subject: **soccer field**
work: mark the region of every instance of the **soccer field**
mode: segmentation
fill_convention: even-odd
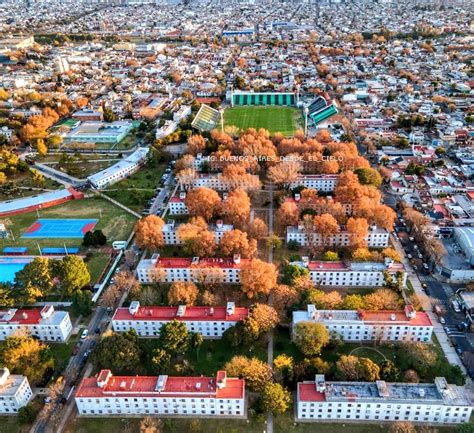
[[[256,129],[263,128],[267,130],[272,134],[279,132],[286,136],[292,136],[297,129],[302,127],[302,118],[301,111],[295,108],[291,107],[259,106],[261,107],[249,106],[227,108],[224,112],[224,126],[235,126],[242,130],[249,128],[254,128]]]

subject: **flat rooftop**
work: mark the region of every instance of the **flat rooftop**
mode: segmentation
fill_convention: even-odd
[[[149,321],[153,320],[160,321],[170,321],[175,319],[181,321],[237,321],[242,320],[248,317],[249,312],[247,308],[239,307],[235,307],[234,314],[228,315],[226,307],[191,307],[187,306],[183,315],[178,317],[178,307],[143,306],[139,308],[135,314],[131,314],[128,308],[121,308],[117,309],[112,320],[129,321]]]

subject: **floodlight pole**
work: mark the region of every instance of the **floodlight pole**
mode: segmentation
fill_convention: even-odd
[[[224,121],[223,114],[223,110],[221,107],[220,111],[221,123],[221,132],[224,133]]]
[[[37,243],[38,251],[39,249],[40,256],[42,256],[42,253],[39,243]]]
[[[13,240],[13,242],[15,242],[15,238],[12,230],[10,230],[10,233]]]
[[[308,107],[306,107],[304,108],[305,118],[305,136],[309,135],[308,134],[308,114],[309,110]]]

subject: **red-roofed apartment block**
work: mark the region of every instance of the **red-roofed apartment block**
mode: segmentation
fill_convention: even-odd
[[[72,324],[68,312],[62,311],[56,311],[52,305],[41,308],[31,309],[11,309],[3,311],[0,310],[0,341],[17,332],[25,331],[29,334],[43,341],[50,341],[63,342],[67,340],[72,330]]]
[[[112,319],[112,327],[115,332],[126,332],[133,329],[137,332],[138,336],[147,338],[158,337],[160,333],[161,326],[173,320],[181,321],[185,323],[188,331],[197,333],[198,332],[205,338],[221,338],[224,332],[229,328],[235,325],[240,321],[248,317],[249,313],[248,308],[235,307],[234,302],[228,302],[226,307],[206,307],[181,305],[178,307],[157,306],[141,307],[139,301],[133,301],[128,308],[121,308],[117,309]]]
[[[314,261],[310,262],[307,257],[303,257],[303,261],[292,263],[308,269],[312,280],[316,284],[322,286],[355,287],[379,287],[384,285],[384,273],[387,272],[395,278],[399,272],[402,277],[401,285],[405,285],[407,276],[403,264],[399,263],[394,263],[392,259],[386,258],[384,262],[348,262]]]
[[[155,254],[149,259],[142,259],[136,268],[138,280],[142,283],[166,282],[171,283],[179,281],[187,281],[198,282],[209,281],[238,284],[240,281],[240,270],[250,263],[250,259],[241,259],[240,255],[236,255],[232,258],[179,258],[175,257],[169,258],[161,258],[159,254]]]
[[[388,311],[324,310],[316,310],[315,305],[309,304],[306,311],[293,311],[292,327],[301,322],[311,321],[324,324],[329,332],[338,334],[342,340],[351,342],[360,341],[390,341],[399,342],[408,341],[431,342],[433,326],[428,313],[415,311],[411,305],[407,305],[404,310]]]
[[[171,377],[166,375],[154,376],[113,376],[110,370],[102,370],[97,377],[83,379],[76,393],[75,399],[79,414],[83,416],[107,416],[114,415],[123,416],[148,415],[201,417],[246,418],[245,380],[235,378],[228,378],[225,371],[218,371],[216,378],[204,377]]]

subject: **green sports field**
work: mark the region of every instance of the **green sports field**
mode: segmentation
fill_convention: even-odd
[[[298,128],[302,128],[303,123],[301,111],[293,107],[259,106],[244,106],[228,108],[224,111],[224,123],[225,127],[230,126],[234,126],[242,130],[250,128],[258,129],[263,128],[267,130],[272,134],[279,132],[286,136],[292,136]]]

